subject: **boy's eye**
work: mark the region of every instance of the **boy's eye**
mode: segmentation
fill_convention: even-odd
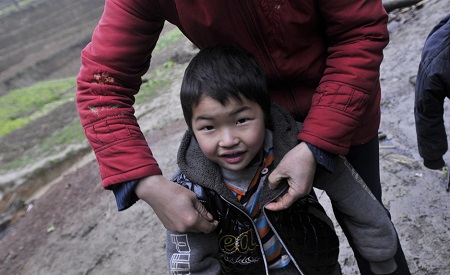
[[[246,118],[242,118],[244,119],[239,119],[237,122],[237,124],[242,124],[248,121],[250,119]]]
[[[202,129],[202,130],[206,131],[210,131],[215,129],[214,128],[213,126],[204,126]]]

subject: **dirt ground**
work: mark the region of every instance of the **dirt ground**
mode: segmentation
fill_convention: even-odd
[[[149,206],[141,201],[124,212],[118,212],[112,193],[101,188],[98,167],[93,155],[89,152],[60,177],[49,184],[49,188],[28,206],[28,210],[18,222],[0,237],[0,274],[156,274],[167,274],[166,261],[164,252],[165,240],[165,231]],[[382,120],[380,128],[380,161],[384,195],[383,200],[392,215],[412,274],[450,274],[450,203],[449,194],[445,189],[445,177],[443,173],[425,169],[417,152],[413,114],[414,82],[423,43],[428,33],[437,22],[450,11],[449,0],[428,0],[415,7],[391,13],[390,29],[391,41],[385,52],[385,58],[382,65]],[[179,140],[185,127],[178,102],[179,81],[176,81],[168,92],[161,95],[150,104],[137,108],[140,124],[165,175],[170,176],[175,169],[175,156]],[[336,228],[341,240],[340,262],[344,274],[359,274],[351,251],[337,223]],[[181,79],[185,64],[176,64],[173,71],[174,77]],[[328,199],[325,194],[319,192],[322,202],[332,216]],[[446,154],[445,159],[450,164],[450,156]]]

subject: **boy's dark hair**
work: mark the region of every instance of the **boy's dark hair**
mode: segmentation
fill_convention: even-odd
[[[194,57],[186,69],[182,83],[180,95],[181,103],[185,120],[190,130],[192,130],[192,109],[199,103],[201,96],[209,96],[224,105],[232,98],[242,103],[242,96],[257,103],[262,109],[267,122],[270,112],[271,100],[268,93],[265,75],[257,62],[252,55],[237,47],[233,46],[213,46],[202,50]]]

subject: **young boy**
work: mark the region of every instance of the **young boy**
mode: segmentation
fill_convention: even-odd
[[[287,152],[297,145],[298,124],[287,111],[271,101],[267,92],[265,77],[255,60],[245,52],[235,47],[217,47],[203,49],[191,62],[185,72],[180,95],[184,116],[189,129],[184,136],[178,152],[178,163],[180,171],[173,180],[195,192],[200,200],[219,223],[217,230],[211,234],[167,232],[167,252],[170,274],[340,274],[338,259],[339,243],[331,221],[313,195],[299,199],[291,208],[273,213],[263,207],[278,198],[287,188],[287,182],[275,190],[269,190],[266,178]],[[393,257],[396,251],[397,235],[383,208],[368,190],[357,174],[343,158],[339,157],[332,174],[318,167],[313,186],[326,190],[334,205],[348,215],[347,224],[360,253],[370,261],[372,270],[376,274],[386,274],[394,271],[396,267]]]

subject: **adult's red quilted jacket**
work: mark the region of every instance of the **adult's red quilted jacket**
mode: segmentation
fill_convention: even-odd
[[[134,96],[139,90],[142,75],[148,70],[152,51],[166,20],[177,26],[198,48],[222,44],[232,44],[240,46],[253,54],[265,70],[272,98],[285,107],[299,120],[304,122],[299,138],[329,152],[346,155],[350,146],[365,143],[376,136],[380,119],[380,105],[379,67],[383,57],[382,51],[388,42],[387,15],[380,0],[226,0],[106,0],[104,13],[93,35],[92,42],[82,51],[82,66],[78,76],[77,105],[82,124],[99,163],[103,186],[107,188],[114,184],[161,173],[159,168],[136,121],[133,108]]]

